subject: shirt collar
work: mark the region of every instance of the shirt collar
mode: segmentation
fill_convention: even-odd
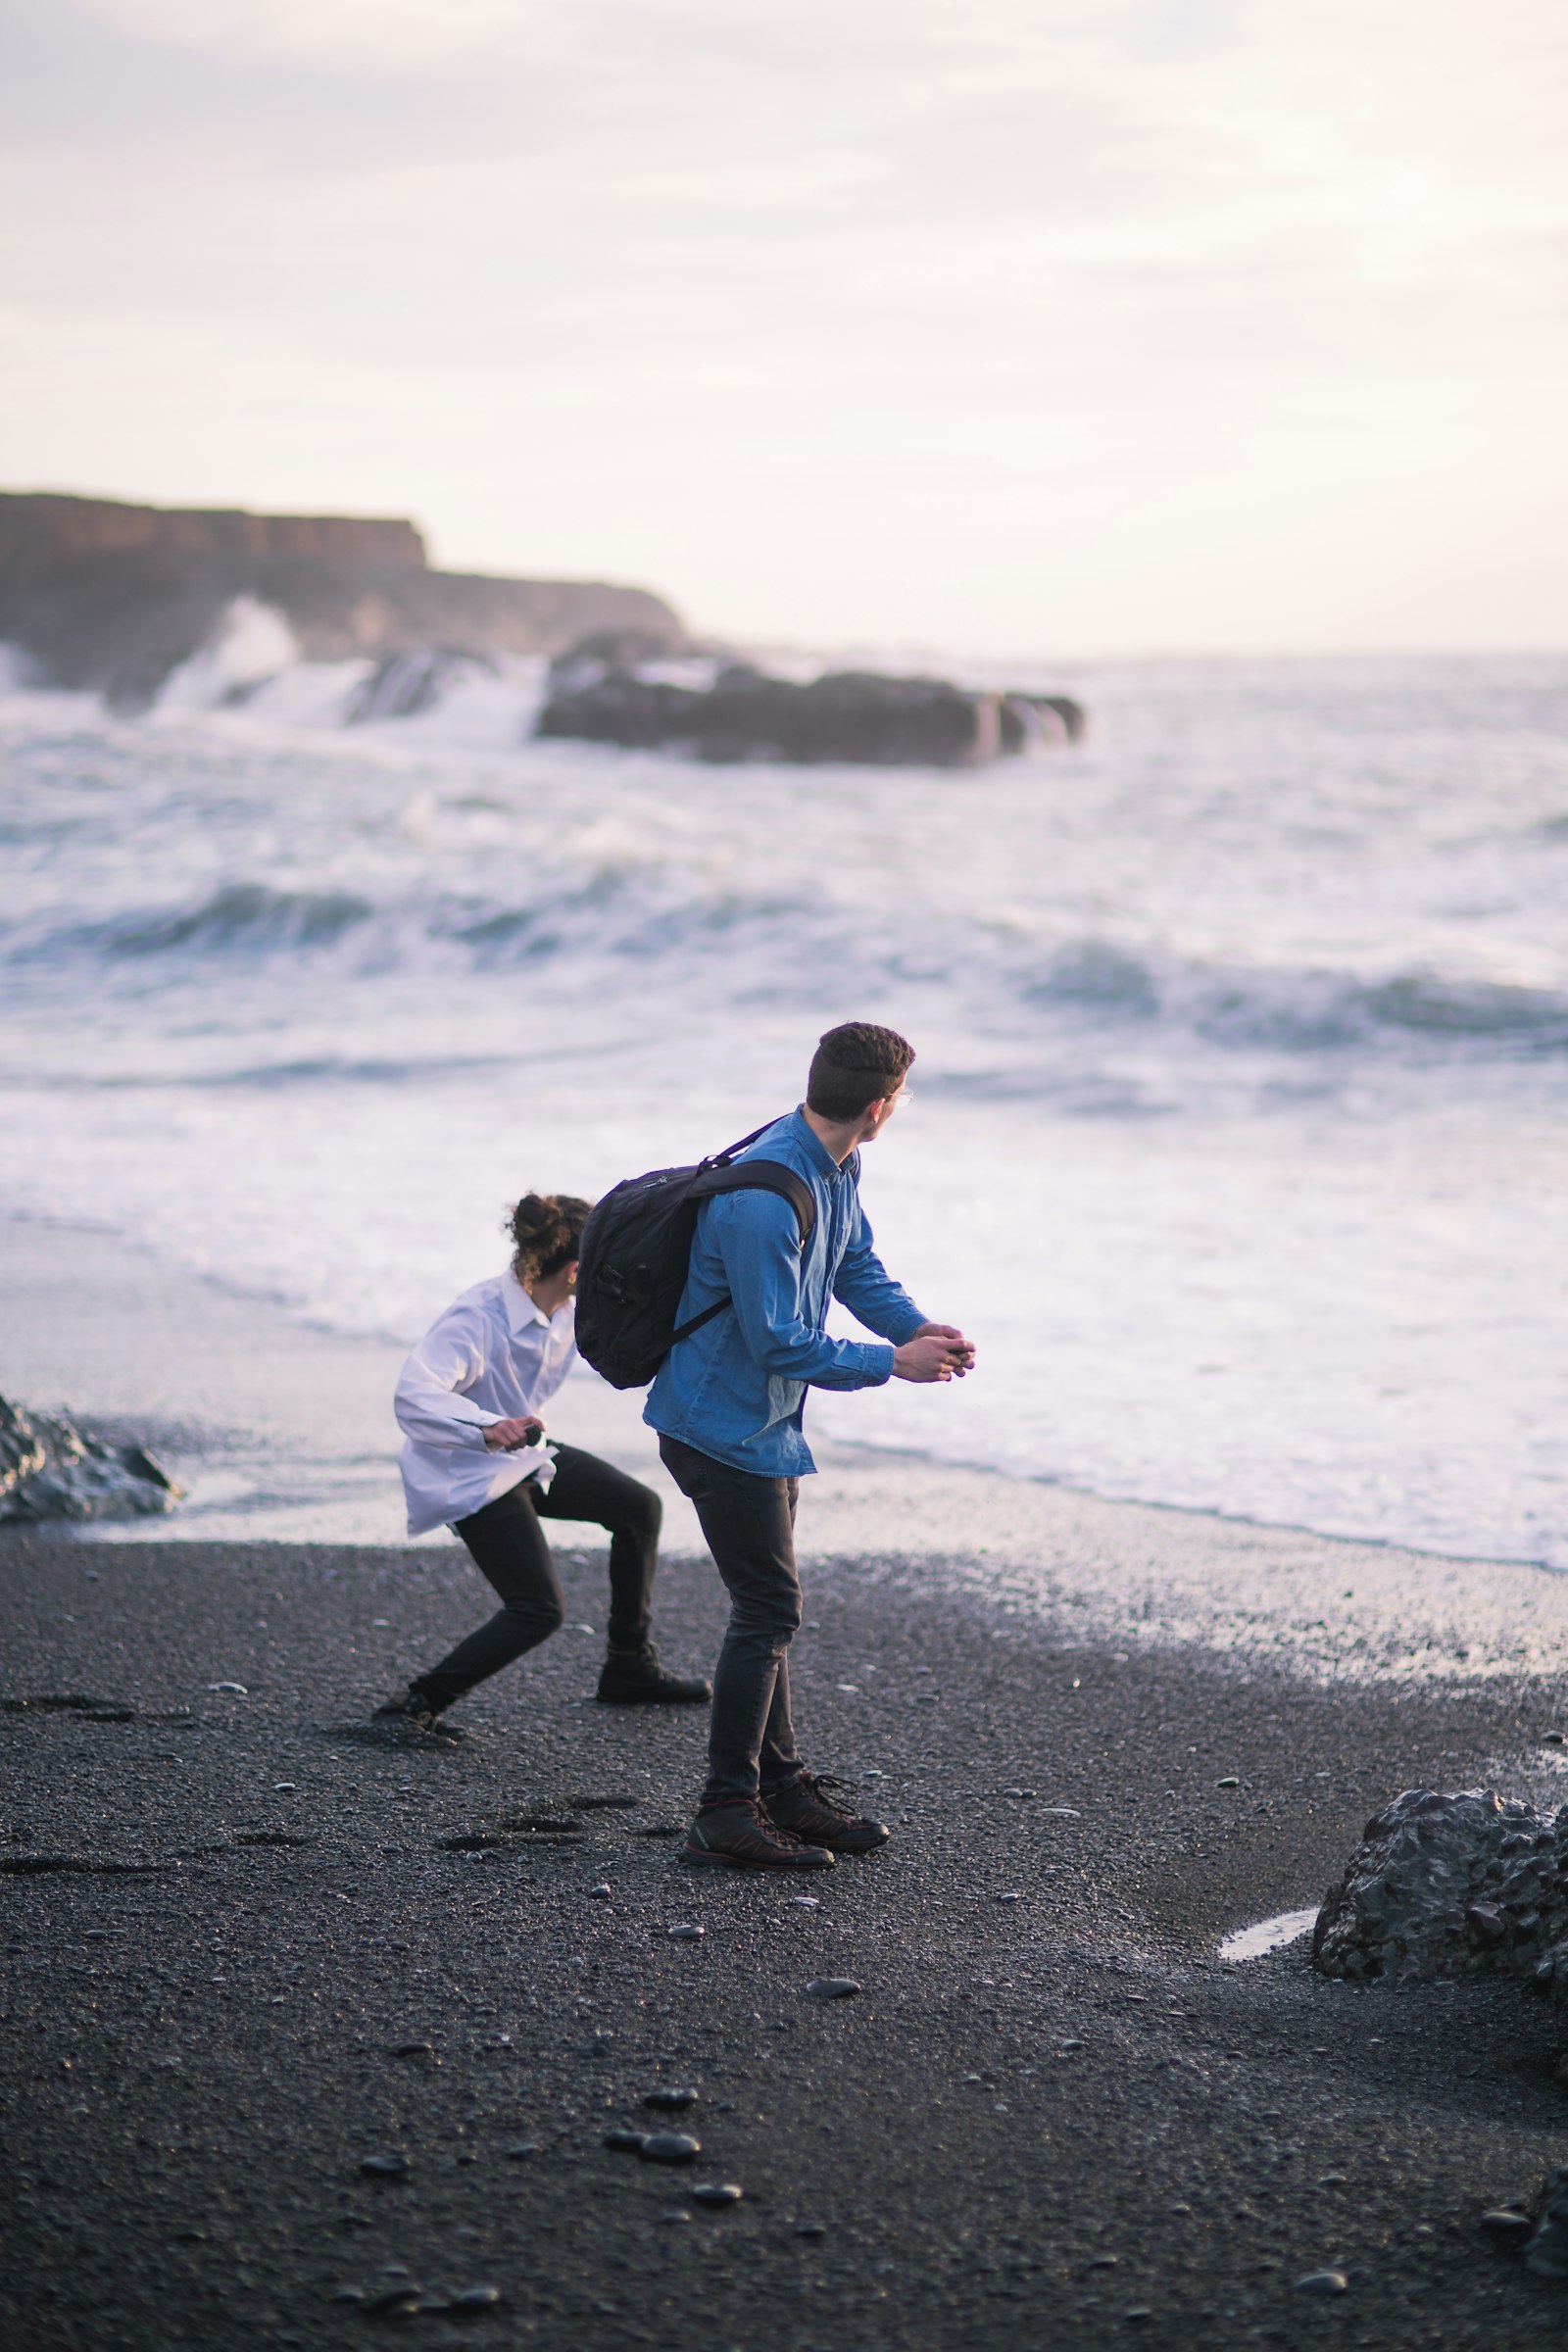
[[[514,1270],[509,1267],[502,1276],[503,1294],[510,1333],[514,1337],[533,1324],[549,1328],[550,1321],[519,1282]]]
[[[827,1150],[805,1116],[804,1106],[798,1106],[792,1115],[797,1137],[820,1172],[832,1180],[842,1177],[844,1170]]]

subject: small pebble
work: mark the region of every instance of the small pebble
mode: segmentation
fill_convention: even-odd
[[[805,1895],[798,1895],[787,1899],[793,1907],[805,1907],[815,1908],[820,1907],[820,1898]]]
[[[1348,2290],[1348,2281],[1345,2274],[1335,2270],[1323,2270],[1306,2275],[1295,2281],[1295,2291],[1323,2296],[1342,2294]]]
[[[672,1940],[695,1941],[702,1939],[706,1934],[706,1929],[700,1925],[683,1923],[674,1925],[666,1929],[666,1937]]]
[[[297,1792],[297,1785],[291,1782],[284,1781],[272,1785],[272,1792],[276,1793],[287,1792]]]
[[[1560,1731],[1551,1731],[1544,1735],[1544,1744],[1561,1745],[1568,1740],[1568,1736]]]
[[[1216,1785],[1220,1788],[1231,1788],[1240,1787],[1239,1776],[1226,1776],[1218,1781]]]
[[[363,2300],[361,2307],[367,2314],[383,2317],[411,2315],[419,2307],[420,2289],[409,2283],[400,2283],[385,2288]]]
[[[525,2141],[510,2145],[505,2152],[509,2159],[520,2160],[532,2157],[540,2152],[540,2142]]]
[[[1500,2208],[1488,2211],[1481,2217],[1481,2227],[1500,2242],[1521,2242],[1532,2233],[1535,2225],[1528,2214],[1513,2208]]]
[[[1017,1890],[1005,1890],[998,1893],[995,1898],[998,1902],[1006,1903],[1012,1903],[1022,1900],[1022,1893]]]
[[[692,2162],[701,2152],[701,2142],[689,2134],[673,2132],[658,2132],[641,2137],[639,2152],[645,2161],[668,2165],[682,2165]]]
[[[1054,2045],[1059,2054],[1069,2053],[1080,2050],[1086,2045],[1081,2038],[1068,2037],[1060,2040]]]
[[[392,2054],[399,2059],[406,2059],[433,2055],[433,2045],[426,2041],[412,2041],[393,2045]]]
[[[209,1691],[214,1692],[240,1695],[248,1695],[248,1688],[237,1682],[222,1681],[206,1686]]]
[[[1337,2187],[1347,2184],[1347,2176],[1339,2172],[1329,2172],[1320,2178],[1317,2184],[1321,2187]]]
[[[602,1883],[589,1889],[590,1898],[607,1900],[612,1898],[612,1888],[608,1884]]]
[[[405,2154],[368,2154],[361,2159],[359,2168],[362,2174],[376,2178],[395,2179],[406,2177],[412,2169],[410,2160]]]
[[[810,1980],[805,1987],[807,1994],[821,1999],[836,1999],[859,1994],[863,1988],[859,1982],[851,1978],[829,1977]]]
[[[826,2234],[826,2227],[818,2223],[808,2222],[797,2224],[794,2229],[794,2234],[803,2239],[814,2240],[823,2238]]]
[[[700,2095],[698,2089],[683,2087],[659,2087],[645,2095],[642,2102],[646,2107],[668,2110],[680,2110],[688,2108],[697,2103]]]
[[[620,2152],[642,2153],[649,2134],[622,2128],[615,2128],[604,2133],[602,2143],[608,2149]]]
[[[1107,2253],[1091,2257],[1086,2266],[1090,2271],[1116,2268],[1119,2263],[1119,2256]]]
[[[742,2200],[745,2192],[738,2184],[725,2182],[694,2184],[686,2193],[694,2202],[710,2207],[720,2207],[732,2205]]]
[[[1138,2324],[1152,2320],[1153,2316],[1152,2307],[1140,2306],[1127,2309],[1122,2316],[1126,2324]]]
[[[503,2301],[501,2290],[493,2285],[477,2284],[463,2289],[451,2298],[451,2308],[456,2311],[470,2312],[494,2308]]]
[[[1031,1799],[1037,1794],[1033,1788],[1019,1787],[1011,1787],[1004,1789],[1003,1793],[1004,1797],[1018,1800]]]

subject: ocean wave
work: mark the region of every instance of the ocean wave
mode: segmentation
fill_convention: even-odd
[[[1312,968],[1228,965],[1136,954],[1110,942],[1089,938],[1063,947],[1024,976],[1019,989],[1026,1002],[1089,1019],[1179,1028],[1220,1047],[1335,1054],[1367,1044],[1405,1041],[1429,1049],[1463,1047],[1534,1055],[1568,1051],[1568,994],[1534,986],[1414,967],[1376,978]]]
[[[169,909],[122,919],[101,927],[98,937],[102,952],[114,957],[147,957],[182,951],[220,955],[231,949],[243,951],[304,949],[332,945],[347,931],[368,920],[375,911],[368,902],[350,893],[285,890],[255,882],[226,885],[193,907]]]

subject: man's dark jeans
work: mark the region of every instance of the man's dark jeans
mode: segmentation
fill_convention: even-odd
[[[660,1437],[660,1453],[674,1482],[695,1504],[705,1537],[731,1597],[730,1619],[714,1675],[706,1803],[771,1793],[801,1776],[791,1717],[787,1651],[801,1621],[802,1600],[793,1548],[798,1480],[759,1476],[727,1465],[667,1435]]]
[[[440,1709],[558,1631],[564,1619],[564,1594],[540,1519],[545,1518],[594,1522],[611,1533],[609,1643],[617,1649],[640,1650],[648,1639],[662,1507],[655,1492],[584,1450],[559,1445],[554,1479],[543,1493],[530,1478],[455,1524],[473,1560],[505,1604],[486,1623],[414,1683]]]

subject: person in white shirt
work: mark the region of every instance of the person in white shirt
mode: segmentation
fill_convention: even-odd
[[[406,1437],[400,1457],[411,1537],[448,1523],[461,1538],[504,1605],[490,1620],[375,1710],[405,1728],[458,1737],[441,1720],[452,1702],[560,1629],[564,1613],[562,1589],[541,1520],[592,1521],[609,1531],[611,1598],[607,1657],[596,1695],[610,1703],[701,1702],[711,1695],[709,1682],[667,1673],[650,1640],[651,1601],[662,1509],[656,1493],[587,1451],[544,1440],[543,1406],[560,1390],[575,1357],[575,1290],[580,1234],[591,1203],[572,1197],[527,1195],[510,1213],[514,1259],[505,1273],[474,1286],[441,1315],[407,1358],[396,1389],[395,1411]]]

